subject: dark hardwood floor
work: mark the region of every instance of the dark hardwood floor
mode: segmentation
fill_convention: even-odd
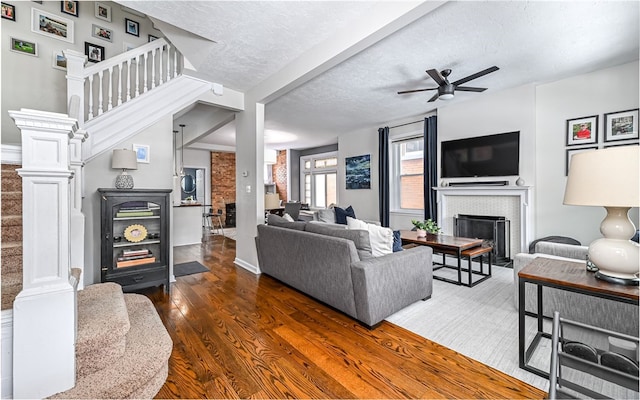
[[[175,263],[198,260],[212,271],[177,278],[168,296],[159,288],[144,293],[152,299],[174,343],[173,352],[169,362],[169,377],[156,398],[504,398],[545,398],[545,393],[516,379],[385,321],[376,330],[368,330],[352,319],[267,276],[257,276],[232,264],[235,257],[235,241],[212,235],[203,245],[182,246],[174,249]]]

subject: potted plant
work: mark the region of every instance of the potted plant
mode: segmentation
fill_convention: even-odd
[[[412,220],[412,224],[416,227],[418,237],[426,237],[427,233],[432,234],[437,234],[442,230],[438,226],[436,222],[431,219],[428,219],[425,221]]]

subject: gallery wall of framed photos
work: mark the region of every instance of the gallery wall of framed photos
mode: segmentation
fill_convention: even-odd
[[[569,174],[568,173],[571,157],[575,154],[582,152],[596,150],[604,148],[620,146],[636,146],[640,145],[639,131],[639,108],[625,110],[608,112],[598,115],[593,115],[569,119],[566,122],[566,142],[565,175]]]
[[[5,116],[8,110],[24,108],[39,109],[56,112],[66,112],[66,61],[63,54],[63,50],[73,50],[87,55],[88,63],[98,62],[149,42],[149,36],[156,38],[163,36],[161,32],[153,28],[152,22],[142,14],[128,12],[119,4],[108,1],[27,1],[7,0],[1,3],[2,23],[1,38],[4,42],[2,49],[2,79],[3,93],[12,93],[3,97],[1,113]],[[2,118],[2,143],[12,143],[16,140],[4,140],[8,137],[19,139],[19,131],[10,118]],[[48,88],[57,88],[43,91],[42,87],[45,82]]]

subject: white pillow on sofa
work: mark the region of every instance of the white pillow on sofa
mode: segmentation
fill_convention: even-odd
[[[347,229],[354,229],[367,230],[369,234],[372,256],[377,257],[387,254],[393,254],[393,233],[392,229],[380,226],[349,217],[347,217]]]

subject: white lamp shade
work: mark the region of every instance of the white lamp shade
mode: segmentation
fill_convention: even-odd
[[[635,207],[640,206],[640,147],[631,145],[583,152],[576,154],[571,157],[566,188],[565,189],[564,204],[571,205],[624,207]]]
[[[266,193],[265,196],[265,209],[269,210],[271,209],[275,209],[280,207],[280,202],[279,195],[276,193]]]
[[[112,156],[112,163],[111,167],[114,169],[131,170],[137,170],[137,161],[136,152],[132,150],[124,149],[114,149]]]
[[[275,150],[269,149],[265,149],[264,152],[264,163],[267,164],[276,164],[277,162],[277,151]]]

